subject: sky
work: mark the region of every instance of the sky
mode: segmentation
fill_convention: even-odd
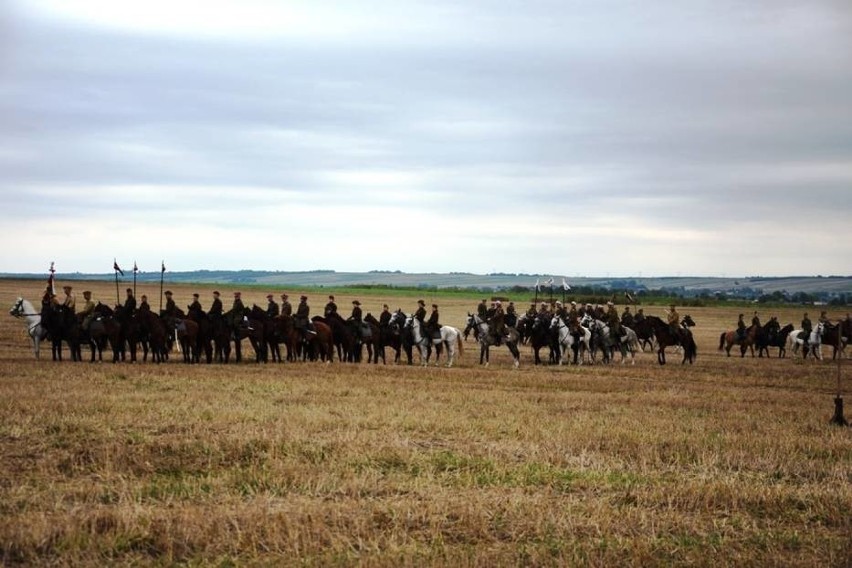
[[[113,261],[145,271],[219,269],[517,273],[595,276],[720,276],[851,275],[852,266],[852,4],[846,0],[663,1],[481,0],[291,0],[4,0],[0,13],[0,272],[45,272],[52,260],[60,272],[110,272]]]

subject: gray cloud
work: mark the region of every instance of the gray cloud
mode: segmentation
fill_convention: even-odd
[[[270,4],[255,0],[238,13],[212,2],[212,25],[196,27],[178,13],[161,26],[142,11],[126,18],[113,6],[89,20],[55,2],[14,3],[3,17],[0,105],[1,205],[22,211],[15,224],[35,228],[52,216],[64,227],[99,227],[98,219],[129,217],[133,230],[174,235],[176,219],[201,227],[208,236],[222,229],[252,246],[262,242],[264,231],[281,239],[312,227],[326,216],[341,224],[325,244],[343,251],[336,267],[309,254],[292,253],[293,269],[330,268],[362,270],[377,268],[369,249],[385,250],[383,267],[427,271],[564,271],[566,261],[583,273],[851,273],[852,246],[824,236],[844,231],[852,206],[852,32],[850,10],[841,2],[671,3],[602,2],[590,6],[562,2],[450,3],[295,4],[295,27]],[[410,256],[412,247],[365,229],[353,213],[372,219],[406,216],[455,236],[434,237],[434,250]],[[205,259],[194,246],[186,267],[268,267],[263,254],[212,255]],[[107,241],[159,257],[164,252],[129,235]],[[69,246],[68,261],[87,271],[102,260]],[[36,270],[16,257],[0,253],[0,271]],[[777,242],[773,255],[752,254],[743,242]],[[253,224],[251,218],[266,207],[289,220],[282,226],[271,213]],[[34,245],[34,255],[52,250],[48,242]],[[262,20],[265,9],[282,30]],[[363,247],[341,242],[360,235]],[[641,248],[620,245],[631,237]]]

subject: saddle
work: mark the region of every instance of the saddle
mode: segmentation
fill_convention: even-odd
[[[801,331],[797,334],[797,338],[803,341],[806,341],[809,337],[810,333],[806,332],[807,331]]]
[[[360,326],[361,337],[364,339],[368,339],[372,338],[372,327],[367,323],[361,323]]]

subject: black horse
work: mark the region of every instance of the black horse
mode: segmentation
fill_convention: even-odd
[[[688,361],[690,364],[694,363],[697,353],[697,348],[692,334],[688,327],[678,326],[673,331],[668,324],[658,317],[654,316],[646,316],[644,320],[648,321],[652,328],[658,344],[658,361],[660,365],[666,364],[665,348],[669,346],[681,345],[683,348],[683,357],[682,364]]]

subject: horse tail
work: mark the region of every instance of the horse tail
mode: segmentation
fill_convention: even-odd
[[[461,333],[457,333],[457,337],[456,338],[458,347],[459,355],[460,356],[462,356],[464,351],[463,344],[462,335]]]
[[[724,345],[725,339],[727,332],[722,332],[720,336],[720,343],[718,349],[719,350],[721,351],[723,349]]]

